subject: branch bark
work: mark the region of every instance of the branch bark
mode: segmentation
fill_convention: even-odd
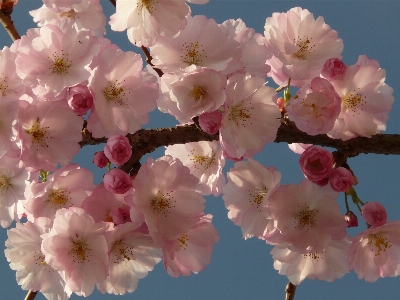
[[[9,35],[13,41],[20,39],[20,36],[14,25],[14,24],[11,18],[11,14],[7,14],[2,10],[0,10],[0,21]]]
[[[294,285],[289,281],[287,285],[286,286],[286,290],[285,288],[286,294],[285,300],[293,300],[295,295],[296,289],[296,285]]]
[[[35,291],[29,291],[26,296],[24,300],[33,300],[37,294],[39,292]]]

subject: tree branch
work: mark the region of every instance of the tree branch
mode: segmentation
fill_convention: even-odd
[[[39,292],[35,291],[29,291],[26,296],[24,300],[33,300],[37,294]]]
[[[13,41],[20,39],[20,36],[14,25],[14,24],[11,18],[11,11],[9,14],[4,11],[6,10],[1,9],[0,12],[0,21],[9,35]]]
[[[293,300],[295,295],[296,289],[296,285],[294,285],[289,281],[287,285],[286,286],[286,290],[285,288],[286,295],[285,300]]]

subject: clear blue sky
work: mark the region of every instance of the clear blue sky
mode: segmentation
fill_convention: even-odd
[[[203,299],[284,299],[284,289],[288,279],[278,274],[273,268],[270,253],[271,247],[257,239],[242,240],[240,228],[235,226],[228,220],[222,199],[209,197],[206,204],[206,212],[214,215],[213,222],[220,234],[220,241],[215,247],[211,264],[202,272],[197,275],[175,279],[169,276],[160,264],[145,278],[139,281],[138,290],[119,299],[161,299],[166,300]],[[227,19],[242,18],[248,27],[252,27],[258,32],[263,33],[265,19],[275,12],[285,12],[296,5],[306,8],[316,16],[324,16],[326,23],[339,32],[339,36],[344,40],[343,60],[347,64],[354,64],[359,54],[366,54],[378,60],[380,64],[387,72],[387,83],[394,88],[395,99],[400,89],[400,44],[399,40],[400,20],[400,0],[389,1],[317,0],[311,1],[269,0],[210,0],[209,4],[202,6],[192,5],[193,14],[203,14],[221,23]],[[387,208],[389,220],[400,219],[399,179],[400,175],[400,156],[369,155],[359,155],[348,162],[360,181],[356,189],[362,201],[379,201]],[[371,284],[359,279],[352,273],[333,283],[306,280],[298,287],[295,299],[353,300],[358,299],[398,299],[400,292],[400,278],[385,278]],[[285,144],[270,144],[255,158],[267,166],[274,165],[282,174],[282,184],[299,183],[303,178],[298,166],[298,156],[290,152]],[[23,299],[26,294],[16,283],[15,272],[10,269],[5,257],[0,258],[0,299]],[[28,11],[40,7],[43,3],[38,0],[20,0],[13,15],[17,29],[21,34],[34,25]],[[395,101],[388,123],[387,133],[400,133],[400,104]],[[108,27],[106,36],[125,50],[140,51],[128,42],[125,33],[113,33]],[[150,123],[145,127],[152,128],[175,125],[172,117],[155,113],[151,114]],[[100,148],[88,148],[75,160],[84,166],[93,170],[91,161],[93,153]],[[0,27],[0,46],[10,45],[11,41],[4,30]],[[113,6],[106,0],[101,0],[107,16],[113,14]],[[91,299],[118,299],[112,295],[102,295],[97,292],[91,295]],[[0,233],[2,244],[6,239],[6,230],[2,229]],[[366,227],[361,223],[360,228],[351,231],[352,236]],[[339,204],[344,208],[344,198],[341,194],[338,199]],[[152,155],[155,157],[163,155],[163,150],[158,150]],[[103,174],[98,172],[96,175],[98,182]],[[41,294],[36,299],[45,299]],[[79,299],[76,295],[71,299]]]

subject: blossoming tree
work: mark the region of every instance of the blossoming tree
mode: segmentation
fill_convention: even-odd
[[[399,276],[399,222],[388,213],[389,201],[361,196],[367,167],[357,171],[351,161],[361,153],[399,154],[400,137],[384,133],[394,101],[393,87],[386,82],[385,66],[362,52],[353,62],[345,63],[344,41],[339,32],[305,8],[296,7],[263,16],[263,31],[258,33],[241,19],[216,20],[193,12],[197,4],[207,4],[207,0],[112,1],[86,0],[45,0],[29,12],[37,26],[20,36],[11,19],[22,4],[12,0],[1,1],[0,18],[12,40],[0,53],[0,223],[7,231],[5,255],[22,289],[29,291],[25,299],[34,299],[39,292],[47,299],[64,299],[96,293],[120,295],[136,292],[140,278],[150,278],[157,263],[161,262],[169,277],[206,274],[212,265],[213,250],[224,237],[215,224],[225,216],[207,211],[218,199],[230,221],[240,227],[240,236],[260,243],[264,252],[257,260],[265,260],[270,251],[274,270],[288,279],[285,298],[293,300],[297,285],[312,279],[332,282],[350,273],[370,283],[384,277]],[[273,142],[286,142],[294,153],[285,152],[297,162],[290,167],[304,178],[290,182],[273,159],[260,159]],[[126,31],[131,49],[123,50],[104,34],[107,21],[113,31]],[[157,109],[175,121],[170,128],[142,129],[152,124],[153,112]],[[85,165],[78,164],[80,152],[95,145],[95,150]],[[153,159],[142,157],[160,147]],[[283,149],[275,160],[284,161]],[[250,259],[247,253],[238,260]],[[111,11],[108,20],[103,11]],[[144,64],[140,50],[149,64]]]

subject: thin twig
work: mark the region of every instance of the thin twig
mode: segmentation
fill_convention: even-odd
[[[11,18],[11,15],[8,15],[1,10],[0,11],[0,21],[1,23],[4,27],[13,41],[20,39],[20,36],[14,25],[14,24]]]
[[[141,48],[146,57],[146,62],[153,67],[153,68],[157,73],[160,76],[158,77],[162,77],[164,73],[163,72],[161,69],[157,68],[155,68],[153,63],[152,62],[152,57],[149,51],[146,47],[142,46],[141,47]]]
[[[29,291],[26,296],[24,300],[33,300],[36,296],[38,292],[36,291]]]
[[[296,289],[296,285],[294,285],[289,281],[287,285],[286,286],[286,290],[285,288],[286,295],[285,300],[293,300],[295,295]]]

